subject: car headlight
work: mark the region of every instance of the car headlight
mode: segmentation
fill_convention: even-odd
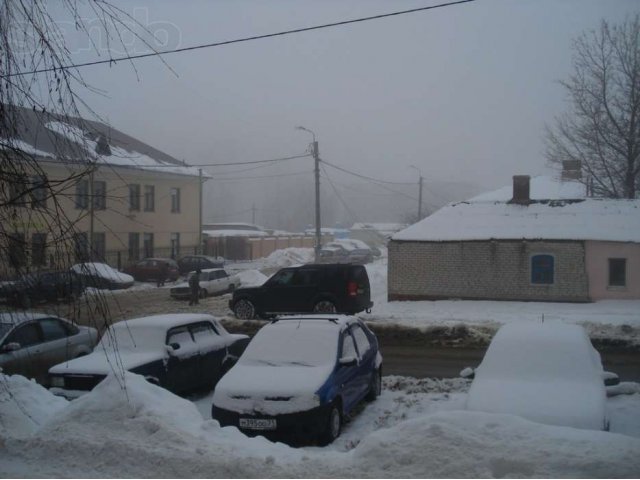
[[[52,377],[51,380],[51,386],[53,387],[64,388],[65,383],[64,381],[64,377]]]

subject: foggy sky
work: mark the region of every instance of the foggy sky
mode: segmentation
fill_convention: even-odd
[[[127,63],[83,69],[85,81],[104,92],[104,96],[88,93],[83,98],[113,126],[191,164],[250,161],[304,153],[312,136],[293,127],[301,124],[317,133],[322,159],[366,175],[401,182],[417,182],[416,166],[435,190],[441,181],[472,184],[478,192],[510,184],[512,174],[549,174],[543,154],[542,128],[567,107],[564,92],[558,82],[570,74],[571,42],[581,31],[597,28],[602,18],[615,23],[640,10],[635,0],[479,0],[474,3],[340,27],[168,56],[166,60],[178,76],[156,59],[136,60],[136,71]],[[167,31],[167,47],[195,45],[435,4],[440,1],[326,0],[184,1],[135,0],[113,2],[153,29]],[[209,182],[204,217],[221,221],[251,221],[249,210],[255,202],[266,220],[267,209],[295,208],[284,191],[294,184],[295,196],[313,195],[312,162],[309,158],[244,172],[245,177],[303,172],[308,174],[278,178]],[[378,203],[398,205],[396,214],[415,202],[328,168],[336,188],[353,208],[348,216],[339,202],[326,206],[340,220],[392,221],[367,210],[367,206]],[[73,32],[66,37],[77,62],[97,57]],[[213,175],[241,168],[208,168]],[[440,191],[425,200],[433,204],[447,192]],[[335,191],[324,179],[323,194],[329,196]],[[311,199],[298,207],[311,215]],[[397,188],[417,197],[417,187]],[[225,213],[245,212],[237,218],[222,218]],[[344,186],[356,184],[350,194]]]

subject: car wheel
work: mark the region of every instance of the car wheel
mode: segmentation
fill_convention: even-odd
[[[321,300],[314,305],[313,311],[319,313],[333,313],[337,312],[335,304],[331,301],[327,300]]]
[[[381,369],[379,368],[375,370],[371,380],[369,390],[366,397],[366,401],[374,401],[381,393],[382,386],[381,377]]]
[[[320,441],[321,445],[327,445],[333,442],[340,435],[341,431],[342,423],[342,419],[338,403],[336,401],[333,405],[330,411],[329,415],[327,419],[327,424],[325,430],[321,436]]]
[[[208,291],[205,289],[201,289],[200,292],[200,298],[206,298],[208,295]]]
[[[234,308],[234,312],[235,316],[239,319],[244,319],[246,320],[255,318],[255,308],[253,304],[250,300],[246,299],[240,299],[235,303]]]

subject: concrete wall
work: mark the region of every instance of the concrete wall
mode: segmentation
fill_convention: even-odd
[[[453,298],[470,299],[527,300],[546,301],[589,301],[589,292],[585,264],[585,252],[583,242],[511,241],[437,242],[410,242],[390,241],[388,267],[388,300],[412,300]],[[555,275],[553,285],[531,285],[530,257],[536,254],[552,254],[555,259]]]
[[[587,241],[585,245],[586,253],[586,267],[589,278],[589,290],[590,296],[593,300],[606,299],[640,299],[640,244],[634,243],[610,242]],[[626,258],[626,286],[609,286],[609,258]]]

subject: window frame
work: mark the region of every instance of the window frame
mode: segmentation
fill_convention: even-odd
[[[93,189],[92,193],[93,201],[93,210],[106,210],[107,185],[105,180],[94,180],[93,183]]]
[[[614,289],[623,289],[627,287],[627,257],[612,257],[608,259],[608,270],[607,287]],[[623,275],[622,283],[612,283],[612,270],[614,266],[614,262],[617,263],[621,262],[622,270],[622,277]]]
[[[171,187],[170,191],[171,203],[171,213],[180,213],[181,195],[180,188],[178,187]]]
[[[47,233],[34,232],[31,236],[31,266],[45,266],[47,263]]]
[[[89,208],[89,181],[86,179],[81,179],[76,183],[75,188],[75,209],[80,210]]]
[[[140,211],[141,205],[141,191],[140,184],[129,184],[129,211]]]
[[[155,212],[155,185],[144,185],[144,212]]]
[[[529,268],[529,275],[530,285],[535,286],[548,286],[555,285],[556,260],[555,255],[548,253],[535,253],[530,255]],[[544,265],[534,265],[535,260],[541,261],[546,260],[551,259],[550,269],[551,281],[545,279],[549,275],[548,271],[549,267],[547,265],[546,270]]]

